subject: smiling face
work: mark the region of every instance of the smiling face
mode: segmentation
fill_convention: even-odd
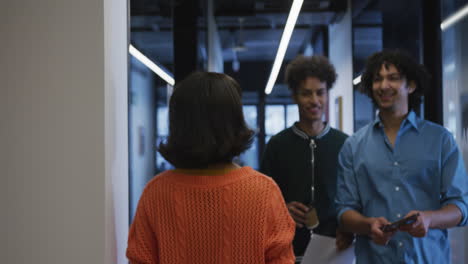
[[[297,92],[293,96],[294,100],[298,105],[300,120],[310,123],[317,122],[317,121],[321,122],[324,111],[328,102],[328,93],[326,85],[326,82],[321,82],[318,78],[314,77],[307,77],[299,86]]]
[[[408,96],[415,90],[415,85],[411,82],[409,85],[406,79],[397,69],[393,64],[382,64],[378,73],[374,76],[372,84],[372,92],[374,100],[381,111],[385,111],[404,114],[408,113]]]

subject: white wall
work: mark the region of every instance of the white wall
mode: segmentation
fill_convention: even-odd
[[[329,59],[334,65],[338,74],[338,78],[333,89],[330,90],[329,105],[329,112],[330,124],[335,127],[337,117],[335,114],[335,100],[338,96],[342,96],[342,100],[343,108],[342,113],[343,131],[349,135],[353,134],[353,90],[352,81],[353,75],[352,52],[352,31],[351,4],[349,0],[348,1],[348,9],[344,17],[335,24],[329,25]]]
[[[2,114],[1,126],[2,178],[7,180],[6,201],[2,214],[5,230],[2,234],[2,240],[6,238],[6,247],[2,247],[2,263],[70,264],[87,263],[116,263],[122,253],[118,252],[123,242],[117,246],[114,240],[126,235],[124,230],[119,234],[113,231],[129,224],[120,218],[124,209],[113,211],[118,207],[125,207],[125,198],[113,201],[113,197],[126,197],[126,109],[126,44],[126,28],[116,28],[126,24],[126,2],[119,0],[110,1],[76,0],[51,1],[18,0],[3,2],[0,11],[2,40],[0,78]]]
[[[128,263],[125,254],[127,243],[129,220],[129,202],[128,127],[128,57],[128,0],[104,0],[104,16],[105,82],[105,144],[106,194],[105,201],[106,211],[105,220],[106,230],[105,235],[106,241],[105,264],[123,264]]]

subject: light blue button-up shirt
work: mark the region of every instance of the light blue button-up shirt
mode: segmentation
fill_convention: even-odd
[[[436,210],[448,204],[455,204],[460,210],[463,216],[459,226],[467,225],[468,203],[468,181],[461,154],[452,135],[445,128],[418,117],[411,111],[402,123],[393,148],[383,129],[383,124],[379,118],[347,139],[339,155],[338,181],[336,202],[338,207],[338,221],[346,210],[354,210],[368,217],[384,217],[391,222],[401,219],[411,210]],[[406,232],[397,232],[387,246],[376,245],[368,236],[358,236],[355,248],[357,263],[450,263],[450,250],[447,229],[431,229],[424,238],[414,238]]]

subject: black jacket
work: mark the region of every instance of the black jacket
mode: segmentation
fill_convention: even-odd
[[[334,203],[334,199],[336,192],[336,182],[338,162],[338,154],[343,144],[347,137],[347,135],[340,131],[327,126],[321,134],[315,137],[309,137],[302,131],[295,125],[284,130],[271,138],[267,145],[262,159],[260,171],[265,174],[272,177],[278,183],[287,204],[292,201],[297,201],[307,205],[311,202],[311,189],[312,177],[314,177],[315,187],[315,203],[320,224],[313,232],[325,236],[335,237],[337,225],[336,214],[336,209]],[[310,238],[310,231],[305,228],[296,228],[296,234],[293,242],[295,254],[299,256],[303,255]],[[315,144],[315,149],[311,145],[311,140]],[[312,165],[312,155],[314,155],[314,165]],[[314,172],[311,171],[314,166]]]

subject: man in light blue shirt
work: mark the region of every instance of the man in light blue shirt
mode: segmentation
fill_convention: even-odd
[[[466,225],[468,216],[468,180],[462,157],[452,135],[445,128],[417,117],[413,110],[420,105],[422,93],[428,79],[423,67],[419,65],[407,55],[399,51],[383,51],[373,55],[368,59],[365,72],[362,77],[363,88],[379,109],[379,114],[375,121],[363,128],[347,139],[339,155],[339,163],[336,201],[338,209],[338,220],[344,229],[357,234],[355,249],[357,263],[450,263],[450,249],[447,228]],[[419,213],[415,222],[404,225],[395,230],[383,231],[383,227],[398,220]]]

